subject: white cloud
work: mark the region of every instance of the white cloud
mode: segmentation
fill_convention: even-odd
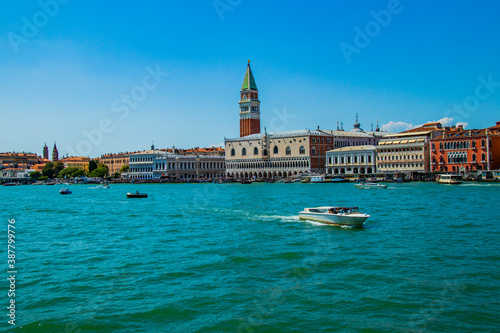
[[[414,125],[406,122],[402,122],[388,121],[390,122],[381,126],[381,130],[387,132],[391,132],[396,133],[401,132],[422,126],[423,124]],[[465,129],[469,124],[465,122],[457,122],[456,124],[454,119],[449,117],[445,117],[436,121],[428,121],[427,123],[439,122],[444,126],[451,126],[456,125],[454,126],[462,125]]]
[[[456,124],[454,119],[449,117],[445,117],[436,121],[439,122],[444,126],[451,126],[456,125],[454,126],[462,125],[465,129],[469,124],[465,122],[456,122]],[[432,122],[437,122],[435,121],[430,121],[427,123]]]
[[[381,126],[381,130],[385,132],[395,132],[393,133],[401,132],[417,127],[415,125],[404,122],[400,122],[390,121],[390,122]]]
[[[436,121],[439,122],[444,126],[451,126],[453,124],[454,120],[455,119],[448,117],[444,117],[446,118],[443,118]],[[428,121],[428,123],[431,122],[436,122],[434,121]]]

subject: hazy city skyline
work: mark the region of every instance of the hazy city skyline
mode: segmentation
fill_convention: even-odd
[[[495,16],[500,6],[497,2],[437,4],[430,1],[316,2],[311,6],[289,3],[285,5],[260,1],[207,1],[196,6],[192,3],[152,1],[141,5],[122,4],[119,8],[108,3],[44,0],[39,2],[3,4],[0,14],[0,55],[2,131],[0,151],[29,151],[41,155],[44,143],[51,149],[55,140],[61,156],[74,155],[98,156],[105,153],[148,149],[153,141],[159,148],[221,145],[225,137],[237,137],[239,132],[238,106],[239,92],[249,58],[261,99],[261,127],[270,131],[323,128],[335,130],[337,120],[343,121],[345,130],[351,130],[356,112],[365,131],[378,120],[383,129],[399,131],[430,121],[442,121],[446,126],[462,122],[468,128],[492,127],[498,119],[500,96],[500,66],[498,62],[500,25]]]

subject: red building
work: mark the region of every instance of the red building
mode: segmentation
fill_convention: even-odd
[[[258,91],[250,66],[250,61],[249,59],[244,80],[240,94],[240,99],[239,103],[240,107],[240,138],[248,135],[260,133],[260,102],[258,98]]]
[[[464,172],[484,170],[496,170],[500,168],[500,122],[496,122],[495,126],[484,129],[476,129],[466,130],[461,126],[449,128],[442,135],[431,140],[431,170],[434,172]]]

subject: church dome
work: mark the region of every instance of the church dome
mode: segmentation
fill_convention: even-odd
[[[361,132],[363,131],[360,126],[362,125],[358,122],[358,114],[356,114],[356,120],[353,126],[355,127],[350,131],[353,132]]]

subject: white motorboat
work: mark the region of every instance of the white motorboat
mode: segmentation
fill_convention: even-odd
[[[437,180],[438,183],[449,184],[460,184],[464,181],[463,180],[461,175],[447,174],[443,174],[442,176],[441,174]]]
[[[305,208],[303,212],[299,212],[299,218],[302,220],[311,220],[328,224],[340,226],[362,227],[363,223],[371,216],[367,214],[361,213],[357,211],[358,207],[317,207],[313,208]]]
[[[67,188],[63,188],[59,191],[60,193],[61,194],[71,194],[72,192]]]
[[[141,193],[138,191],[134,192],[136,193],[127,193],[127,198],[146,198],[149,196],[145,193]]]
[[[368,182],[364,182],[366,183],[360,183],[354,184],[356,188],[365,189],[378,188],[382,189],[386,189],[388,185],[382,184]]]

